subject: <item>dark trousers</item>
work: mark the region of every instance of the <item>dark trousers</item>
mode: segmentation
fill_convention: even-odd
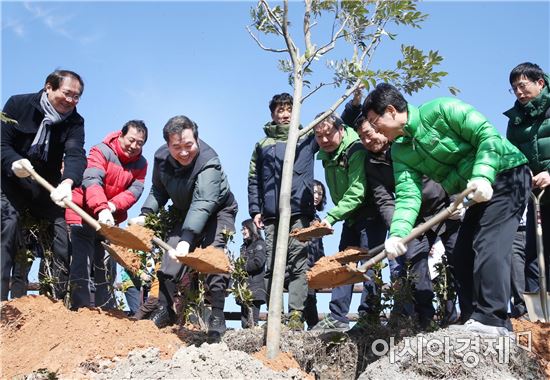
[[[529,292],[539,292],[539,268],[537,256],[536,235],[536,227],[534,217],[534,211],[533,202],[529,197],[529,205],[527,217],[526,236],[525,259],[525,290]],[[544,255],[546,271],[547,292],[550,287],[550,204],[541,204],[540,209],[543,238]],[[545,191],[550,193],[550,188]]]
[[[53,286],[54,295],[58,299],[63,299],[66,294],[67,288],[70,261],[68,232],[64,216],[64,209],[53,203],[49,197],[48,193],[37,188],[35,183],[32,192],[22,190],[9,195],[1,192],[1,251],[0,256],[1,260],[1,279],[0,300],[8,300],[10,279],[18,246],[18,240],[17,236],[22,226],[20,222],[21,214],[27,210],[36,218],[48,221],[53,229],[53,242],[52,249],[53,253],[51,271],[48,275],[52,276],[55,282]],[[29,187],[34,184],[28,183]]]
[[[490,201],[470,206],[466,212],[453,253],[455,270],[459,286],[459,301],[463,320],[469,318],[488,325],[511,328],[507,313],[511,292],[510,282],[511,272],[512,246],[531,186],[531,177],[527,165],[520,166],[497,174],[493,186],[493,196]]]
[[[526,264],[526,252],[525,248],[526,244],[526,229],[520,227],[517,232],[513,242],[512,257],[511,286],[511,293],[514,301],[511,304],[511,313],[512,317],[517,318],[521,316],[527,312],[523,294],[526,287],[525,282],[527,269]]]
[[[71,307],[76,309],[82,307],[87,307],[92,306],[92,292],[94,289],[94,300],[93,305],[105,309],[114,309],[116,306],[114,291],[114,284],[116,276],[116,264],[110,256],[106,256],[105,250],[101,244],[102,239],[91,226],[77,224],[79,225],[71,225],[71,237],[73,252],[70,275],[71,303]]]
[[[236,201],[220,210],[208,219],[202,234],[195,239],[190,246],[190,250],[193,250],[197,247],[203,247],[211,246],[224,249],[226,245],[222,231],[226,230],[235,232],[235,220],[238,209]],[[208,274],[205,280],[206,294],[206,298],[212,307],[213,311],[219,314],[223,310],[225,303],[225,295],[229,282],[230,276],[227,274]],[[159,295],[159,300],[160,304],[172,309],[173,305],[177,282],[181,279],[179,275],[174,278],[159,273],[160,290]],[[175,248],[181,239],[181,224],[168,234],[167,243],[171,246]]]
[[[383,243],[388,232],[380,218],[364,220],[358,221],[351,226],[346,222],[344,223],[339,246],[339,250],[342,251],[346,248],[352,246],[358,246],[362,248],[373,248]],[[336,287],[332,290],[331,299],[329,306],[330,311],[333,318],[345,323],[349,323],[347,316],[351,303],[353,292],[353,284]],[[376,312],[378,306],[374,304],[373,297],[377,291],[374,281],[370,280],[363,283],[364,286],[359,307],[359,314]],[[373,279],[373,271],[369,270],[366,274]]]
[[[258,325],[259,319],[260,308],[263,301],[254,301],[250,307],[250,308],[244,305],[241,305],[241,324],[242,328],[251,328]],[[253,318],[250,321],[250,315]]]
[[[308,293],[306,299],[303,313],[304,319],[307,324],[308,331],[319,322],[316,293],[317,293],[315,289],[308,289]]]

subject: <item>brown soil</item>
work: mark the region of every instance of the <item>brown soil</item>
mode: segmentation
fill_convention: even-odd
[[[135,224],[134,225],[130,225],[127,227],[127,231],[131,233],[144,243],[147,247],[146,251],[150,251],[152,248],[152,240],[154,236],[154,231],[151,230],[145,227]]]
[[[221,249],[210,246],[203,249],[202,248],[198,248],[184,257],[178,257],[178,260],[183,264],[192,268],[198,272],[203,273],[231,273],[231,266],[228,258],[225,252]]]
[[[119,311],[104,312],[99,309],[83,308],[76,312],[66,309],[62,302],[52,300],[43,296],[32,295],[2,303],[0,333],[1,342],[0,357],[1,369],[0,378],[11,378],[45,368],[71,378],[80,378],[83,374],[79,367],[104,358],[112,358],[116,356],[125,356],[135,348],[158,347],[164,358],[171,357],[178,348],[185,345],[175,334],[170,333],[169,329],[160,330],[149,320],[135,321],[128,319],[124,313]]]
[[[282,372],[286,371],[292,368],[301,369],[300,365],[296,360],[291,353],[285,352],[281,352],[273,359],[267,359],[267,350],[265,346],[261,348],[262,349],[251,356],[263,362],[265,366],[269,367],[275,371]],[[313,380],[316,378],[313,375],[302,372],[303,376],[302,379]]]
[[[101,228],[99,232],[110,241],[115,244],[123,246],[129,248],[143,251],[147,251],[151,250],[151,242],[147,240],[141,238],[140,235],[137,235],[128,230],[123,229],[118,227],[101,224]]]
[[[359,247],[347,247],[344,251],[336,253],[333,257],[335,260],[343,264],[354,262],[367,258],[369,253],[368,249],[364,249]]]
[[[341,264],[333,255],[320,258],[313,267],[306,273],[309,288],[314,289],[318,289],[333,288],[341,285],[352,284],[359,282],[363,282],[365,278],[362,273],[357,271],[357,264],[355,263]]]
[[[142,264],[140,257],[135,253],[131,250],[124,247],[113,244],[105,244],[104,242],[103,246],[108,252],[111,257],[120,265],[129,272],[135,276],[140,269]]]
[[[318,221],[313,221],[310,226],[305,228],[299,229],[295,229],[290,232],[290,236],[296,238],[300,241],[304,242],[312,239],[322,237],[328,235],[333,234],[334,230],[322,224]]]
[[[513,327],[515,332],[531,331],[532,352],[535,354],[541,365],[545,370],[546,377],[550,380],[550,323],[534,322],[518,319],[513,319],[512,321]],[[520,336],[519,343],[523,344],[524,346],[528,344],[527,340],[528,340],[527,336]]]

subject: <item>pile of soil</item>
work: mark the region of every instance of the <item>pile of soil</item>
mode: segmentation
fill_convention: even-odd
[[[328,235],[333,234],[334,230],[324,225],[318,221],[313,221],[310,226],[305,228],[299,229],[293,229],[289,235],[296,238],[300,241],[304,242],[310,240],[314,238],[319,238]]]
[[[519,332],[525,332],[527,331],[531,333],[531,341],[528,341],[528,336],[524,335],[519,335],[519,343],[527,347],[531,342],[532,351],[533,354],[537,359],[542,367],[544,368],[546,377],[550,380],[550,323],[544,323],[539,321],[533,322],[521,319],[513,319],[512,322],[514,331]]]

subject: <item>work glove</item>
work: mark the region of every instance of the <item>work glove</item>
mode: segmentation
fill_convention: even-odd
[[[467,188],[474,190],[472,193],[468,194],[468,198],[478,203],[483,202],[487,202],[492,198],[493,192],[492,185],[487,179],[480,177],[474,178],[469,181],[468,182]]]
[[[152,278],[151,277],[147,272],[141,272],[140,276],[139,277],[141,281],[146,282],[150,282]]]
[[[331,224],[329,223],[327,219],[323,219],[325,220],[322,220],[321,224],[325,226],[325,227],[332,228]]]
[[[145,215],[141,215],[136,217],[128,219],[128,225],[137,225],[144,226],[145,224]]]
[[[99,222],[107,225],[112,226],[115,224],[113,215],[109,209],[104,209],[99,212],[98,217]]]
[[[190,245],[187,241],[183,240],[179,242],[176,248],[176,256],[186,256],[189,252]]]
[[[50,197],[54,203],[61,207],[65,208],[67,207],[64,202],[64,200],[72,201],[72,185],[68,182],[62,182],[51,192]]]
[[[17,177],[21,178],[25,178],[31,175],[30,174],[26,169],[26,167],[34,168],[28,159],[20,159],[13,162],[11,168],[13,172]]]
[[[109,209],[112,212],[110,213],[114,213],[116,210],[116,206],[111,202],[107,202]]]
[[[178,274],[182,266],[179,262],[177,258],[177,253],[176,249],[171,249],[164,252],[159,270],[161,272],[167,275],[174,277]]]
[[[466,209],[462,203],[460,203],[457,208],[451,215],[449,218],[451,220],[462,220],[465,214]]]
[[[391,237],[386,240],[384,245],[387,258],[391,260],[395,260],[399,256],[404,255],[407,250],[407,246],[402,241],[401,237]]]

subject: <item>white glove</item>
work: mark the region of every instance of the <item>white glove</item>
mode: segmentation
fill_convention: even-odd
[[[71,184],[67,181],[62,182],[51,192],[50,197],[58,206],[66,208],[67,207],[63,201],[66,200],[72,201],[72,193]]]
[[[116,210],[116,206],[111,202],[107,202],[109,209],[112,212],[110,213],[114,213]]]
[[[329,228],[332,228],[331,224],[325,219],[323,220],[322,220],[321,224]]]
[[[389,237],[385,242],[385,248],[386,254],[388,259],[394,260],[395,258],[404,254],[407,250],[407,246],[403,243],[401,238],[397,237]]]
[[[99,212],[98,217],[99,222],[107,225],[112,226],[115,224],[113,215],[109,209],[104,209]]]
[[[21,178],[25,178],[31,175],[30,174],[26,169],[26,167],[34,168],[28,159],[20,159],[18,160],[13,162],[11,168],[13,172],[17,177]]]
[[[177,275],[182,266],[179,262],[176,257],[176,250],[172,249],[164,252],[159,270],[161,272],[167,275],[173,276],[173,277]]]
[[[451,215],[449,218],[451,220],[462,220],[465,214],[466,209],[462,203],[460,203],[457,208]]]
[[[139,277],[141,281],[145,282],[149,282],[151,281],[151,277],[148,273],[144,272],[142,272]]]
[[[176,248],[176,256],[186,256],[189,252],[190,244],[186,241],[183,240],[179,242]]]
[[[485,178],[477,177],[479,178],[474,178],[468,181],[467,189],[473,189],[474,191],[468,195],[468,199],[470,199],[478,203],[483,202],[487,202],[492,198],[493,192],[492,186],[490,182]]]
[[[137,225],[144,226],[145,224],[145,215],[140,215],[140,216],[128,219],[128,225],[132,225],[136,224]]]

